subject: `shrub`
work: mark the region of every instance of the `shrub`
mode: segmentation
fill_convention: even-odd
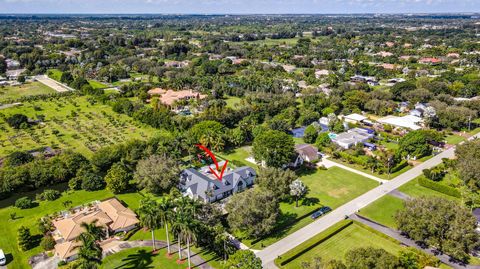
[[[396,165],[392,168],[390,169],[390,173],[394,173],[399,171],[408,166],[408,161],[406,160],[402,160],[401,162]]]
[[[56,190],[46,189],[43,193],[39,194],[38,193],[35,199],[45,201],[43,200],[49,201],[53,201],[59,198],[60,198],[61,194],[60,192]]]
[[[24,251],[25,251],[31,248],[32,237],[30,231],[27,227],[23,226],[22,226],[18,229],[17,234],[17,241],[20,249]]]
[[[59,261],[57,265],[58,267],[65,266],[67,264],[64,260],[60,260],[62,261]]]
[[[51,235],[47,235],[43,237],[40,243],[40,245],[44,250],[48,251],[54,249],[54,247],[56,243],[54,239]]]
[[[28,197],[24,197],[17,199],[15,203],[15,207],[22,209],[27,209],[33,207],[34,204],[32,200]]]
[[[436,182],[428,179],[424,177],[420,177],[418,180],[419,185],[445,194],[451,196],[459,198],[461,198],[461,194],[459,190],[455,188]]]

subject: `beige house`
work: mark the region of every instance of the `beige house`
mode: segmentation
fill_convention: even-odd
[[[75,259],[78,251],[76,247],[80,244],[75,241],[84,230],[81,226],[82,223],[91,223],[97,220],[97,226],[105,228],[107,237],[119,232],[126,232],[135,228],[139,221],[135,213],[121,204],[115,197],[101,202],[97,202],[90,206],[76,209],[73,213],[66,213],[60,218],[53,221],[53,225],[57,229],[53,232],[53,236],[57,244],[55,246],[55,253],[61,260],[70,261]]]

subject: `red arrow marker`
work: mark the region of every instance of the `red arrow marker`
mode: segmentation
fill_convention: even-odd
[[[200,144],[196,144],[197,147],[204,151],[210,156],[214,163],[217,171],[220,171],[219,166],[215,156],[209,149],[204,146]],[[228,164],[228,160],[225,160],[225,164],[224,164],[220,173],[220,175],[213,169],[209,166],[209,168],[212,173],[218,180],[222,181],[223,175],[226,168]]]

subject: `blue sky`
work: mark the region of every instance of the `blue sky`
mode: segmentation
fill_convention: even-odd
[[[329,13],[418,13],[441,12],[480,12],[480,0],[0,0],[0,13],[180,13],[184,14],[223,13],[235,14],[240,13],[272,14],[277,13],[318,13],[322,14]]]

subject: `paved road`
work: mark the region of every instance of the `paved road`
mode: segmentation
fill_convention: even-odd
[[[278,256],[299,245],[310,238],[326,229],[348,216],[353,214],[359,210],[413,179],[422,174],[422,169],[431,168],[441,163],[443,158],[450,158],[454,157],[454,152],[455,148],[451,148],[434,157],[387,182],[377,187],[341,206],[325,216],[316,221],[293,233],[260,251],[256,255],[261,258],[265,268],[276,268],[273,262]]]
[[[74,89],[57,81],[52,79],[45,75],[40,75],[35,77],[35,79],[41,83],[53,89],[58,92],[63,92],[74,91]]]
[[[404,236],[398,231],[384,226],[363,217],[358,216],[354,214],[349,217],[352,219],[360,222],[382,233],[399,241],[403,244],[408,246],[413,247],[426,253],[434,256],[438,258],[441,262],[450,266],[454,268],[479,269],[480,269],[480,266],[470,265],[465,265],[457,263],[451,260],[450,256],[443,254],[439,255],[439,253],[434,250],[430,248],[424,248],[416,243],[415,241],[408,238]]]

